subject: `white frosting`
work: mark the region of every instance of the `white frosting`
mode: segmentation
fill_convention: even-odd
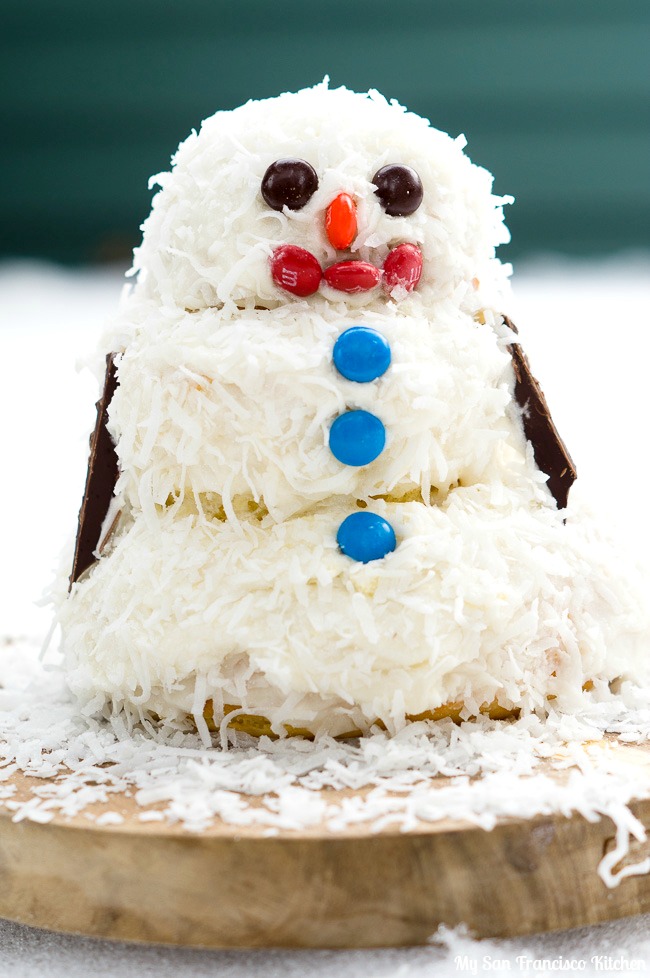
[[[602,542],[588,513],[558,513],[523,435],[507,343],[513,340],[500,315],[507,303],[507,269],[494,259],[494,246],[507,237],[489,173],[471,164],[455,141],[383,99],[319,87],[213,116],[180,147],[172,172],[163,176],[135,263],[140,275],[106,338],[106,350],[121,350],[110,422],[122,469],[117,491],[124,511],[116,537],[60,608],[71,685],[82,700],[172,718],[194,713],[200,726],[205,700],[265,714],[280,733],[285,723],[334,734],[382,720],[393,731],[412,715],[461,699],[468,713],[497,698],[502,705],[543,710],[549,701],[569,710],[588,680],[597,684],[641,674],[648,623],[609,545]],[[298,300],[273,284],[268,256],[281,243],[306,247],[325,266],[341,258],[326,241],[324,209],[341,190],[355,196],[360,229],[348,256],[381,264],[390,247],[406,241],[418,244],[424,257],[423,278],[414,293],[374,291],[349,297],[322,285],[317,295]],[[360,324],[378,329],[390,343],[393,362],[383,377],[367,385],[346,381],[332,365],[333,343],[347,327]],[[327,447],[331,422],[348,408],[363,408],[382,418],[387,446],[377,460],[363,467],[342,466]],[[319,174],[319,190],[301,211],[272,212],[259,194],[261,178],[270,162],[291,155],[308,160]],[[342,520],[362,506],[382,515],[396,528],[396,552],[363,566],[338,552],[335,535]],[[370,178],[386,162],[415,167],[424,185],[423,205],[409,218],[391,218],[382,211]]]

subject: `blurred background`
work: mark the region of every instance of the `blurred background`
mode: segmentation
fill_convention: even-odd
[[[0,125],[2,152],[0,256],[43,257],[69,263],[117,262],[127,266],[149,205],[148,176],[166,168],[179,141],[216,109],[313,84],[329,73],[332,84],[365,90],[372,86],[430,119],[436,127],[468,136],[470,157],[496,173],[495,191],[514,194],[517,204],[506,215],[514,240],[501,254],[506,258],[547,251],[590,256],[647,246],[650,223],[650,69],[650,4],[645,0],[455,0],[454,4],[431,0],[159,0],[2,0],[0,14]]]

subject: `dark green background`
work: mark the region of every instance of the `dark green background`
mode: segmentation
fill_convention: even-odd
[[[160,0],[0,0],[0,132],[3,138],[0,190],[1,255],[38,255],[64,260],[124,259],[139,237],[138,227],[149,208],[148,176],[165,168],[179,140],[212,111],[317,82],[328,72],[334,84],[365,90],[373,86],[431,119],[436,127],[468,136],[470,156],[496,173],[495,189],[518,198],[507,217],[515,239],[508,256],[539,249],[592,255],[648,245],[650,221],[650,67],[650,2],[644,0],[461,0],[442,4],[433,0],[328,0],[324,3],[264,0],[164,2]]]

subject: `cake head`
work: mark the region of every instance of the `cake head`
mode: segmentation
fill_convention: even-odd
[[[419,295],[453,296],[463,282],[470,284],[485,277],[497,244],[507,240],[500,199],[491,194],[492,176],[463,155],[464,137],[454,139],[430,127],[427,121],[374,93],[360,95],[342,88],[330,90],[326,84],[214,114],[180,146],[171,172],[153,178],[160,186],[135,259],[143,294],[191,310],[230,304],[273,307],[302,298],[367,306],[401,300],[415,288]]]

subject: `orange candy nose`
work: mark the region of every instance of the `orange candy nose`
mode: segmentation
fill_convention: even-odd
[[[356,206],[351,196],[346,193],[341,193],[333,199],[327,208],[325,222],[326,232],[330,242],[336,249],[343,250],[348,248],[356,236],[357,232]]]

